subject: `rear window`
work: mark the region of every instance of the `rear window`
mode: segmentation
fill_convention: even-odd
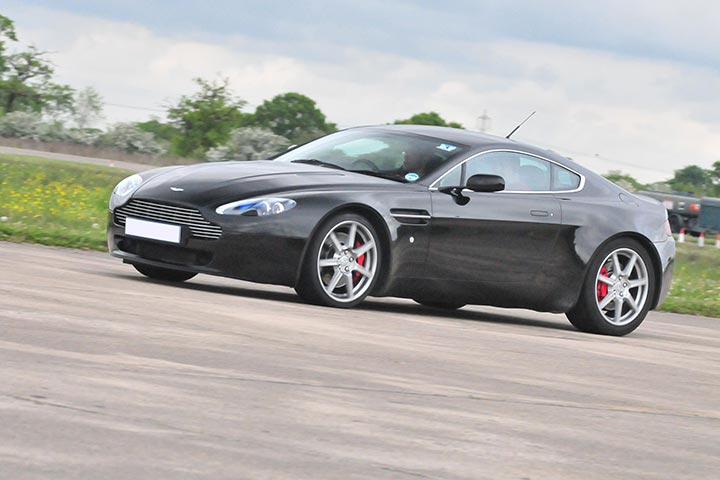
[[[577,189],[580,185],[581,177],[573,172],[557,165],[553,164],[552,173],[552,191],[564,191]]]

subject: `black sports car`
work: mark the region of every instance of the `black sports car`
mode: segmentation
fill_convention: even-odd
[[[129,177],[118,184],[111,196],[108,235],[109,251],[150,278],[180,282],[202,273],[294,287],[298,294],[309,302],[336,307],[354,307],[368,295],[406,297],[426,306],[455,309],[470,303],[565,313],[578,330],[621,336],[634,330],[665,298],[670,286],[675,248],[663,206],[659,202],[630,193],[577,164],[554,153],[503,138],[451,128],[419,126],[380,126],[348,129],[295,148],[264,161],[213,163],[156,169]]]

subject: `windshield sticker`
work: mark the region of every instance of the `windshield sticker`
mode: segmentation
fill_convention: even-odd
[[[419,175],[416,173],[407,173],[404,178],[409,182],[414,182],[418,180],[419,179]]]
[[[452,145],[443,143],[443,144],[438,145],[436,148],[449,152],[451,152],[457,149],[459,147]]]

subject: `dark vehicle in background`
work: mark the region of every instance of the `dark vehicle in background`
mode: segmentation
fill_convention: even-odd
[[[674,193],[670,193],[651,191],[638,191],[637,194],[653,198],[663,203],[668,212],[668,219],[671,229],[674,233],[678,233],[683,228],[689,231],[694,230],[698,223],[698,219],[701,209],[701,199],[693,196]]]
[[[326,306],[347,308],[356,306],[369,295],[404,297],[431,308],[456,309],[470,303],[565,313],[572,324],[582,331],[611,335],[626,335],[639,326],[649,311],[661,304],[669,290],[676,251],[664,208],[658,201],[632,194],[570,160],[549,151],[506,139],[452,128],[404,125],[354,128],[338,132],[285,152],[268,161],[210,163],[157,169],[130,176],[115,187],[109,205],[108,246],[111,253],[150,278],[179,282],[201,273],[293,287],[305,301]]]
[[[650,191],[638,191],[637,194],[653,198],[661,202],[668,211],[668,220],[672,231],[677,234],[682,229],[696,237],[702,233],[709,235],[720,233],[720,198],[704,197],[700,198],[676,193],[669,193]]]
[[[700,213],[698,221],[695,227],[691,229],[690,233],[696,236],[703,232],[706,235],[711,235],[720,234],[720,198],[703,197],[700,202]]]

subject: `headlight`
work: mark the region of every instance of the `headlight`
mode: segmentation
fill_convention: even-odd
[[[142,184],[143,180],[139,174],[134,174],[120,181],[115,187],[110,198],[109,205],[110,211],[123,204],[130,195]]]
[[[279,214],[291,209],[297,204],[295,200],[283,198],[253,198],[230,203],[221,206],[216,209],[216,213],[224,215],[265,216]]]

